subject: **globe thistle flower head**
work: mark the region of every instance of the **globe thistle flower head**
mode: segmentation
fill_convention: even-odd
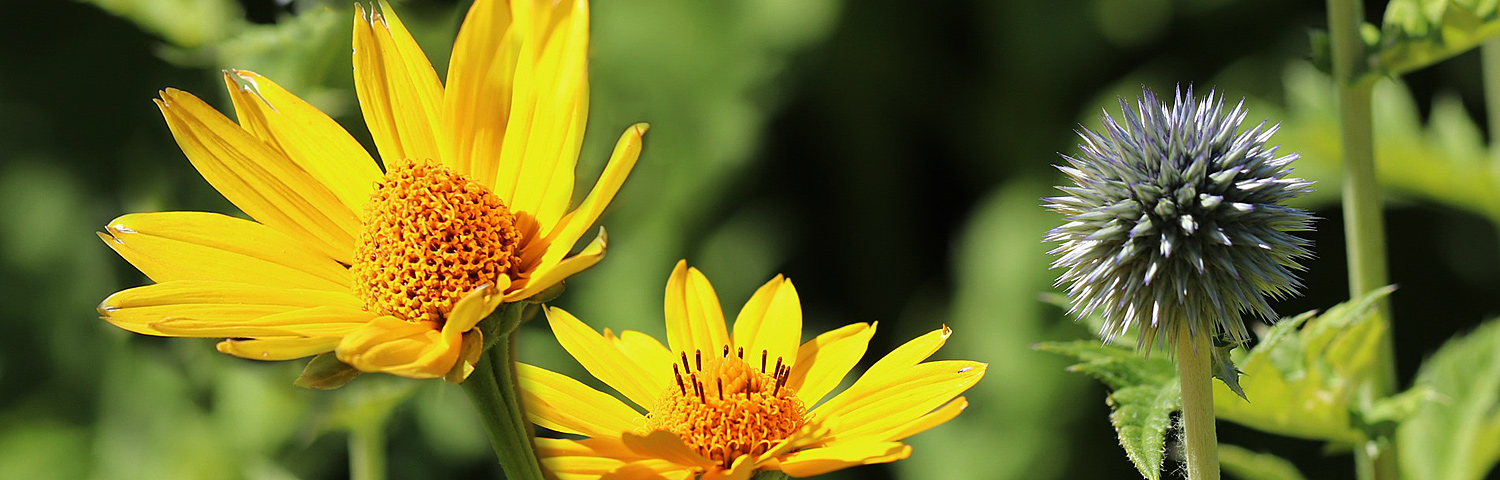
[[[1173,340],[1183,321],[1195,337],[1208,328],[1208,336],[1242,344],[1249,338],[1240,317],[1246,310],[1268,320],[1275,318],[1265,296],[1285,297],[1301,286],[1294,272],[1302,269],[1299,260],[1309,257],[1308,242],[1290,233],[1310,230],[1311,214],[1282,203],[1311,191],[1311,182],[1289,176],[1296,153],[1277,157],[1277,148],[1266,144],[1278,126],[1262,123],[1241,132],[1238,127],[1246,116],[1242,101],[1226,113],[1221,94],[1195,99],[1190,86],[1185,94],[1179,89],[1171,106],[1163,103],[1147,89],[1135,109],[1123,99],[1121,121],[1103,113],[1103,134],[1081,128],[1081,155],[1063,157],[1068,165],[1059,167],[1076,185],[1058,187],[1065,195],[1046,199],[1048,208],[1066,215],[1066,223],[1049,231],[1044,241],[1061,243],[1052,253],[1060,256],[1051,267],[1065,268],[1056,285],[1067,285],[1073,315],[1099,314],[1105,321],[1101,333],[1107,342],[1133,328],[1138,328],[1138,347],[1148,349],[1156,339]]]

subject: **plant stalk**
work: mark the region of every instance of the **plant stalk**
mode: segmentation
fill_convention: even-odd
[[[1182,399],[1182,440],[1186,448],[1188,480],[1218,480],[1220,476],[1213,398],[1211,364],[1211,345],[1206,332],[1200,329],[1196,335],[1191,332],[1188,323],[1183,321],[1176,336],[1176,354],[1178,365]]]
[[[501,335],[484,354],[463,386],[476,407],[508,480],[544,480],[535,452],[532,430],[524,415],[519,393],[515,368],[515,335],[506,333]]]
[[[349,433],[348,442],[350,469],[350,479],[355,480],[384,480],[386,476],[386,445],[384,431],[385,421],[368,424],[363,424],[350,429]]]
[[[1356,298],[1389,283],[1381,199],[1374,165],[1373,124],[1371,109],[1373,81],[1365,74],[1368,58],[1359,29],[1364,20],[1364,8],[1361,0],[1327,0],[1333,66],[1338,92],[1344,172],[1343,181],[1343,205],[1350,298]],[[1366,400],[1389,396],[1397,386],[1390,303],[1386,298],[1376,303],[1377,321],[1384,322],[1385,332],[1376,353],[1376,372],[1367,388]],[[1359,479],[1396,480],[1398,473],[1394,438],[1369,439],[1369,445],[1355,447],[1356,469]]]

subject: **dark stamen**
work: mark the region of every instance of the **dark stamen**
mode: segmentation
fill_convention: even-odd
[[[737,353],[738,358],[743,359],[744,353],[744,349],[743,347],[739,347]]]
[[[701,360],[701,350],[695,350],[695,360],[697,367],[697,371],[702,371]]]
[[[677,365],[675,363],[673,366],[674,372],[674,376],[681,392],[685,396],[686,394],[685,385],[682,379]]]
[[[684,352],[680,352],[683,370],[691,373],[692,371],[686,356],[685,351]]]
[[[721,403],[724,399],[723,392],[722,378],[716,377],[716,380],[718,388],[718,396]]]
[[[723,357],[727,357],[728,356],[730,351],[730,348],[727,344],[723,346],[723,352],[721,356]]]
[[[762,358],[761,367],[762,373],[766,372],[767,363],[767,359],[768,351],[763,350],[762,354]]]

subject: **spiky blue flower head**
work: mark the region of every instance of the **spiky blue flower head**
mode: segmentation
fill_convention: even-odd
[[[1147,89],[1135,109],[1121,98],[1122,122],[1103,113],[1103,134],[1081,128],[1081,155],[1063,157],[1068,165],[1059,167],[1076,185],[1057,187],[1066,195],[1049,198],[1047,207],[1065,215],[1066,223],[1049,231],[1044,241],[1062,243],[1050,253],[1062,255],[1051,266],[1066,269],[1056,284],[1067,284],[1072,314],[1099,314],[1105,321],[1101,334],[1108,341],[1138,326],[1138,346],[1148,349],[1156,339],[1173,340],[1184,321],[1194,337],[1207,328],[1208,336],[1242,344],[1249,338],[1240,316],[1248,310],[1267,320],[1275,319],[1265,295],[1281,299],[1302,285],[1294,272],[1302,270],[1299,260],[1309,257],[1308,242],[1290,233],[1309,230],[1312,217],[1307,211],[1283,205],[1285,201],[1311,192],[1311,182],[1289,176],[1296,153],[1277,157],[1275,147],[1266,144],[1278,126],[1263,123],[1238,133],[1245,114],[1242,101],[1226,114],[1221,94],[1195,99],[1190,86],[1185,96],[1179,88],[1172,106],[1163,103]]]

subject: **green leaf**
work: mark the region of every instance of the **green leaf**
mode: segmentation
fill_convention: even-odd
[[[1387,5],[1385,18],[1378,39],[1369,47],[1373,62],[1367,78],[1383,75],[1397,75],[1431,65],[1465,52],[1500,34],[1500,13],[1497,9],[1497,2],[1490,0],[1393,0]]]
[[[1219,448],[1219,458],[1223,472],[1243,480],[1304,480],[1304,477],[1291,462],[1272,454],[1254,452],[1239,446],[1220,443]]]
[[[1383,190],[1392,195],[1446,206],[1500,222],[1500,176],[1496,164],[1490,160],[1482,131],[1464,110],[1461,100],[1450,95],[1435,98],[1426,126],[1417,102],[1405,87],[1396,82],[1378,82],[1373,92],[1376,163],[1376,173]],[[1284,76],[1285,107],[1263,103],[1251,105],[1251,110],[1268,118],[1279,118],[1284,121],[1277,135],[1283,149],[1300,153],[1296,168],[1299,176],[1317,182],[1318,192],[1305,198],[1309,207],[1336,205],[1342,181],[1339,113],[1330,77],[1301,62],[1289,66]]]
[[[326,390],[340,388],[359,375],[360,371],[338,360],[332,352],[317,355],[310,361],[301,374],[293,383],[297,386],[306,388]]]
[[[1263,337],[1258,345],[1238,362],[1243,370],[1242,385],[1252,401],[1237,399],[1225,385],[1215,385],[1215,410],[1218,417],[1261,430],[1282,435],[1347,443],[1364,439],[1364,432],[1351,423],[1350,409],[1359,387],[1373,374],[1377,348],[1385,330],[1383,322],[1375,321],[1374,301],[1391,293],[1390,287],[1373,292],[1359,299],[1335,306],[1322,315],[1304,314],[1277,322]]]
[[[1423,403],[1412,417],[1400,425],[1397,431],[1404,478],[1416,480],[1467,480],[1484,478],[1500,459],[1500,319],[1492,319],[1467,335],[1451,340],[1422,365],[1414,385],[1431,389],[1441,399]]]
[[[1180,388],[1175,366],[1166,358],[1144,356],[1132,349],[1100,344],[1095,341],[1082,340],[1070,342],[1050,342],[1037,345],[1039,350],[1070,356],[1081,361],[1068,369],[1095,377],[1113,390],[1106,400],[1112,408],[1110,417],[1121,443],[1131,461],[1145,478],[1155,480],[1160,478],[1166,431],[1171,425],[1170,414],[1180,408]]]
[[[1240,384],[1239,379],[1243,372],[1237,368],[1232,358],[1231,353],[1238,345],[1232,342],[1222,341],[1216,337],[1211,355],[1212,363],[1212,376],[1219,379],[1225,386],[1242,399],[1248,401],[1247,397]]]
[[[170,44],[184,48],[195,48],[211,44],[223,38],[228,33],[240,27],[244,23],[238,2],[226,0],[84,0],[111,13],[132,21],[145,30],[157,35]]]

